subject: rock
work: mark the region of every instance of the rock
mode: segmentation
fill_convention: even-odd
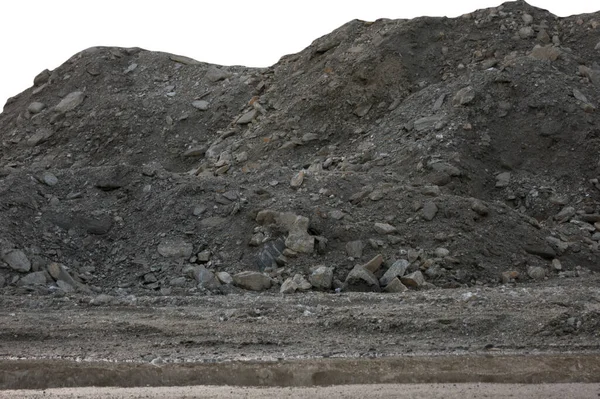
[[[222,284],[229,285],[234,283],[234,281],[232,277],[229,273],[225,272],[217,272],[215,274],[218,279]]]
[[[209,106],[209,105],[208,101],[202,100],[196,100],[192,102],[192,106],[197,109],[201,111],[205,111],[208,110]]]
[[[321,290],[328,290],[331,288],[333,280],[333,268],[329,267],[322,266],[318,266],[309,276],[309,281],[312,286],[316,289]]]
[[[158,246],[157,250],[160,255],[166,258],[189,258],[193,251],[193,245],[184,241],[184,240],[176,238],[163,239]]]
[[[436,248],[434,252],[436,257],[441,258],[443,258],[449,255],[450,253],[451,252],[447,249],[445,248]]]
[[[436,197],[440,195],[441,193],[440,187],[437,185],[432,185],[428,186],[425,186],[421,191],[422,194],[426,196]]]
[[[296,252],[303,253],[311,253],[314,251],[315,241],[315,237],[309,235],[306,230],[297,229],[290,231],[285,241],[286,247]]]
[[[440,123],[444,120],[444,116],[427,116],[429,117],[425,117],[415,120],[414,123],[414,129],[418,132],[429,130],[433,129],[436,125]]]
[[[501,280],[503,284],[508,284],[506,283],[514,282],[518,277],[519,279],[520,274],[518,271],[506,271],[501,274]]]
[[[298,288],[296,284],[293,279],[294,278],[287,278],[282,284],[280,288],[280,293],[283,294],[290,294],[295,293]]]
[[[184,152],[183,155],[185,157],[200,157],[204,156],[207,150],[207,146],[197,146],[189,149]]]
[[[58,182],[58,178],[53,174],[49,172],[44,172],[44,174],[42,176],[42,182],[47,185],[51,187],[56,185]]]
[[[345,282],[345,286],[347,290],[352,291],[373,291],[380,292],[380,287],[378,281],[373,273],[363,267],[364,266],[357,265],[351,271],[346,278]]]
[[[312,288],[312,284],[304,278],[304,276],[300,274],[295,274],[293,278],[293,282],[294,282],[297,288],[297,290],[302,291],[307,291],[311,289]]]
[[[596,86],[600,86],[600,71],[592,69],[583,65],[579,65],[579,71],[581,75],[587,77],[591,83],[595,85]]]
[[[18,272],[27,272],[31,270],[31,263],[23,251],[19,250],[9,250],[9,251],[2,253],[2,261],[8,264],[10,268]]]
[[[297,188],[301,186],[304,180],[305,175],[305,171],[303,170],[302,170],[297,173],[297,174],[293,176],[290,182],[290,186],[293,188]]]
[[[562,265],[560,261],[560,260],[555,258],[555,259],[552,260],[552,268],[557,271],[563,270],[562,269]]]
[[[474,200],[471,204],[471,209],[479,215],[482,216],[487,216],[489,213],[489,209],[482,201],[478,200]]]
[[[573,95],[576,99],[585,103],[588,103],[588,101],[586,97],[579,90],[575,89],[573,89]]]
[[[284,239],[280,237],[281,238],[265,243],[260,251],[257,256],[257,264],[260,271],[277,267],[277,259],[281,257],[283,253],[286,248]]]
[[[551,45],[543,46],[536,45],[533,49],[529,55],[534,58],[545,61],[555,61],[559,58],[561,53],[559,49]]]
[[[224,80],[230,78],[233,74],[223,69],[220,69],[215,66],[210,66],[207,71],[205,75],[205,78],[211,82],[215,83],[221,80]]]
[[[365,117],[372,107],[372,105],[371,103],[367,103],[365,104],[361,104],[356,107],[353,112],[356,116],[361,117]]]
[[[408,289],[400,280],[399,278],[395,277],[385,286],[383,290],[384,292],[393,293],[401,293],[407,291]]]
[[[212,254],[210,250],[206,250],[199,252],[196,256],[198,262],[205,263],[209,262]]]
[[[71,293],[75,291],[75,289],[72,285],[68,283],[63,280],[58,280],[56,283],[57,287],[61,289],[63,292],[67,293]]]
[[[42,271],[37,271],[39,272],[33,272],[26,275],[22,277],[19,281],[19,285],[45,285],[47,282],[46,274]]]
[[[503,188],[508,186],[510,181],[511,176],[511,172],[502,172],[496,176],[496,182],[495,187],[498,188]]]
[[[374,227],[375,231],[379,234],[390,234],[396,232],[397,230],[395,227],[389,224],[385,223],[375,223]]]
[[[76,281],[73,278],[69,273],[64,266],[58,263],[54,262],[47,266],[47,270],[51,277],[56,281],[63,281],[67,283],[73,287],[78,287],[80,284]]]
[[[550,260],[556,257],[556,252],[548,245],[543,244],[541,245],[526,245],[524,248],[527,253],[541,257],[541,258]]]
[[[258,247],[259,246],[262,244],[265,238],[265,237],[264,233],[260,232],[258,232],[254,234],[253,235],[249,241],[248,244],[250,246]]]
[[[111,304],[115,302],[116,298],[110,295],[105,294],[101,294],[93,298],[90,302],[90,304],[94,306],[102,306]]]
[[[416,271],[400,278],[401,282],[408,287],[417,288],[421,287],[425,282],[425,280],[423,275],[420,271]]]
[[[35,131],[35,133],[29,137],[26,144],[32,147],[44,142],[48,140],[53,134],[53,132],[49,129],[45,128],[41,128]]]
[[[46,83],[47,83],[51,75],[50,71],[47,69],[45,69],[37,75],[35,76],[33,84],[37,87],[41,86]]]
[[[533,37],[535,34],[535,32],[532,27],[528,26],[519,28],[518,35],[521,39],[527,39]]]
[[[362,256],[365,245],[361,240],[357,240],[355,241],[351,241],[346,243],[345,248],[347,256],[354,258],[359,258]]]
[[[473,102],[475,98],[475,91],[472,86],[468,86],[463,88],[457,92],[453,98],[452,102],[455,107],[467,105]]]
[[[372,273],[376,273],[380,268],[383,263],[383,257],[380,253],[363,265],[364,268]]]
[[[112,229],[113,223],[113,219],[108,215],[103,215],[105,216],[82,218],[81,221],[81,227],[86,230],[90,234],[99,235],[103,235],[108,233]]]
[[[422,217],[426,220],[429,221],[433,220],[436,215],[438,211],[438,207],[437,206],[434,202],[429,201],[424,204],[422,209],[421,212]]]
[[[66,96],[54,107],[54,111],[61,113],[65,113],[73,110],[79,106],[83,102],[85,98],[85,93],[78,91],[70,93]]]
[[[527,273],[529,277],[535,280],[541,280],[545,278],[546,276],[546,272],[545,268],[537,266],[529,266],[527,269]]]
[[[286,246],[293,251],[301,253],[311,253],[314,251],[315,237],[308,234],[309,219],[307,217],[296,215],[290,212],[277,212],[270,210],[264,210],[257,213],[256,221],[261,224],[270,224],[274,223],[284,230],[288,232],[288,236],[285,241]]]
[[[569,247],[569,243],[563,241],[558,238],[550,236],[548,236],[547,238],[546,236],[546,241],[551,248],[555,250],[556,254],[559,256],[563,254]]]
[[[204,266],[200,265],[195,267],[193,273],[193,277],[198,283],[202,287],[210,290],[215,289],[221,286],[220,282],[214,274]]]
[[[2,277],[0,274],[0,288],[3,288],[4,287],[6,283],[6,280],[3,275]]]
[[[559,222],[568,222],[571,218],[575,216],[576,212],[575,208],[570,206],[564,206],[559,213],[554,216],[554,219]]]
[[[39,113],[46,108],[46,105],[44,103],[38,102],[32,102],[28,107],[27,109],[30,113],[34,115]]]
[[[527,25],[531,25],[533,21],[533,17],[529,14],[525,13],[521,15],[523,22]]]
[[[248,290],[259,291],[265,290],[270,288],[272,283],[271,278],[266,275],[259,272],[249,271],[244,271],[234,275],[233,278],[234,284],[240,287]]]
[[[434,162],[428,165],[432,170],[446,174],[452,177],[457,177],[462,175],[462,174],[459,168],[446,162],[442,162],[438,161],[439,162]]]
[[[248,124],[254,120],[257,115],[258,111],[254,109],[251,110],[245,113],[237,119],[236,123],[240,125],[243,125]]]
[[[407,260],[401,259],[393,263],[390,267],[379,280],[380,286],[386,286],[390,284],[395,278],[404,276],[404,275],[410,264]]]
[[[183,287],[185,286],[187,281],[185,277],[177,277],[175,278],[174,278],[169,281],[169,285],[172,287]]]

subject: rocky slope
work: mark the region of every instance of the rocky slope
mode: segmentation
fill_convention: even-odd
[[[599,180],[600,119],[597,108],[600,98],[600,13],[561,18],[520,1],[450,19],[425,17],[411,20],[351,21],[297,54],[286,56],[267,69],[209,65],[185,57],[133,48],[92,48],[82,51],[55,70],[36,75],[33,87],[8,100],[0,117],[0,285],[5,293],[65,294],[77,290],[85,293],[182,295],[250,289],[290,292],[313,289],[386,291],[514,283],[574,276],[599,271],[600,211]]]

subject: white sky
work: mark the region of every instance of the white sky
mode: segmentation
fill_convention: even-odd
[[[373,20],[380,18],[411,18],[424,15],[453,17],[482,8],[496,6],[504,2],[500,0],[309,0],[296,1],[276,0],[162,0],[114,0],[10,0],[2,1],[0,12],[0,111],[5,99],[30,87],[36,74],[46,68],[53,70],[78,51],[94,46],[136,47],[185,55],[201,61],[227,65],[268,66],[274,64],[283,55],[297,52],[309,45],[313,40],[328,33],[352,19]],[[547,9],[560,16],[600,11],[600,3],[596,0],[529,0],[530,4]]]

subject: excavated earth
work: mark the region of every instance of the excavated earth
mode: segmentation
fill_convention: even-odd
[[[599,365],[600,333],[600,103],[600,13],[561,18],[519,0],[452,19],[424,17],[411,20],[352,21],[267,69],[210,65],[182,56],[133,48],[92,47],[77,54],[53,71],[41,71],[31,88],[8,100],[0,117],[0,353],[3,371],[12,369],[17,359],[174,363],[339,358],[395,358],[406,356],[478,356],[567,353],[584,356],[594,365]],[[0,387],[72,386],[72,380],[36,384],[5,377]],[[600,380],[574,377],[561,382]]]

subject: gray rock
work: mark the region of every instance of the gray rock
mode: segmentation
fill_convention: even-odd
[[[212,254],[213,253],[209,250],[205,250],[200,252],[196,255],[197,259],[198,262],[205,263],[209,262]]]
[[[356,116],[361,117],[365,117],[372,107],[372,104],[370,103],[364,103],[366,104],[361,104],[356,107],[353,112]]]
[[[468,86],[461,89],[457,92],[453,98],[452,102],[455,107],[467,105],[473,102],[475,98],[475,91],[472,86]]]
[[[487,216],[489,213],[489,208],[481,201],[477,199],[476,199],[472,201],[471,205],[471,209],[479,215],[482,216]]]
[[[259,291],[265,290],[271,287],[272,283],[271,278],[268,276],[259,272],[249,271],[244,271],[234,275],[233,278],[234,284],[240,287],[248,290]]]
[[[531,26],[527,26],[520,28],[518,32],[518,36],[522,39],[525,39],[533,37],[535,34],[535,32]]]
[[[556,253],[553,248],[548,245],[543,244],[541,245],[526,245],[524,248],[527,253],[541,257],[541,258],[550,260],[556,257]]]
[[[376,273],[380,268],[383,263],[383,257],[380,253],[363,265],[364,268],[372,273]]]
[[[309,281],[314,288],[320,290],[328,290],[331,288],[333,280],[333,268],[324,266],[320,266],[315,269],[312,272],[309,276]]]
[[[422,216],[425,220],[430,221],[435,217],[438,211],[438,207],[437,206],[434,202],[430,201],[427,201],[423,206],[421,213]]]
[[[220,69],[214,66],[210,66],[207,71],[205,75],[205,78],[214,83],[223,80],[230,78],[232,75],[232,73],[223,69]]]
[[[166,258],[189,258],[193,251],[193,245],[181,239],[175,238],[168,238],[170,239],[165,239],[160,242],[157,249],[160,255]]]
[[[301,186],[304,180],[305,175],[305,171],[301,170],[291,178],[290,183],[290,187],[295,188],[297,188]]]
[[[286,248],[284,239],[280,237],[278,239],[265,243],[260,251],[257,256],[256,261],[258,268],[262,271],[268,269],[277,267],[277,259],[281,257],[283,253]]]
[[[440,162],[434,162],[428,165],[433,171],[444,173],[450,176],[455,177],[461,176],[462,174],[459,168],[446,162]]]
[[[92,299],[90,302],[91,305],[96,306],[102,306],[111,304],[115,302],[116,302],[116,298],[110,295],[104,294],[100,294]]]
[[[201,265],[195,267],[193,274],[194,278],[198,283],[201,287],[208,289],[214,289],[220,287],[221,283],[213,273],[213,272],[205,268],[205,267]]]
[[[207,150],[207,146],[197,146],[189,149],[184,152],[183,155],[185,157],[200,157],[204,156]]]
[[[22,277],[19,281],[19,285],[45,285],[47,282],[46,274],[42,271],[37,271],[39,272],[33,272],[26,275]]]
[[[408,287],[417,288],[421,287],[425,282],[425,280],[423,275],[420,271],[416,271],[400,278],[401,282]]]
[[[535,280],[541,280],[545,278],[546,276],[546,272],[545,268],[537,266],[529,266],[527,269],[527,273],[529,277]]]
[[[42,176],[42,182],[47,185],[51,187],[56,185],[58,183],[58,179],[55,175],[50,172],[44,172]]]
[[[442,116],[427,116],[429,117],[425,117],[415,120],[414,123],[414,129],[418,132],[429,130],[433,129],[437,124],[442,122],[445,118]]]
[[[399,278],[395,277],[385,286],[383,290],[384,292],[393,293],[401,293],[407,291],[408,289],[400,280]]]
[[[496,182],[495,187],[498,188],[503,188],[508,186],[510,181],[511,176],[511,172],[502,172],[496,176]]]
[[[58,280],[56,283],[57,287],[61,289],[63,292],[67,293],[71,293],[75,291],[75,288],[70,284],[62,280]]]
[[[250,246],[258,247],[259,246],[262,244],[265,237],[264,233],[260,232],[258,232],[254,234],[253,235],[249,241],[248,244]]]
[[[357,240],[355,241],[351,241],[346,243],[345,248],[347,256],[354,258],[359,258],[362,256],[365,245],[361,240]]]
[[[588,103],[588,101],[584,94],[579,91],[580,90],[574,89],[573,90],[573,95],[576,99],[585,103]]]
[[[450,253],[450,251],[448,249],[440,247],[441,248],[436,248],[434,252],[436,257],[441,258],[443,258],[449,255]]]
[[[185,286],[187,281],[185,277],[177,277],[175,278],[174,278],[169,281],[169,285],[172,287],[181,287]]]
[[[569,247],[569,243],[561,240],[561,239],[555,237],[549,236],[547,238],[546,236],[546,241],[551,248],[555,250],[556,254],[559,256],[563,254]]]
[[[103,235],[108,233],[111,229],[113,225],[113,220],[110,215],[105,215],[103,216],[83,218],[81,220],[81,227],[91,234],[98,235]]]
[[[234,281],[232,277],[229,273],[225,272],[219,272],[215,273],[216,276],[222,284],[229,285],[234,283]]]
[[[298,288],[296,284],[293,280],[293,278],[287,278],[283,283],[280,288],[280,293],[283,294],[290,294],[295,293]]]
[[[41,86],[46,83],[47,83],[51,75],[50,70],[46,69],[41,72],[34,78],[34,83],[33,81],[35,87]]]
[[[570,220],[571,218],[575,216],[576,212],[575,208],[570,206],[564,206],[559,213],[554,216],[554,219],[559,222],[566,222]]]
[[[581,65],[579,66],[579,71],[581,75],[587,77],[591,83],[595,85],[596,86],[600,86],[600,71]]]
[[[257,115],[258,111],[254,109],[251,110],[245,113],[237,119],[236,123],[240,125],[243,125],[248,124],[254,120]]]
[[[293,278],[287,278],[282,285],[280,289],[280,293],[289,294],[293,293],[297,291],[305,291],[309,290],[312,286],[301,274],[295,274]]]
[[[374,291],[379,292],[380,290],[379,282],[373,273],[363,267],[364,266],[357,265],[351,271],[346,278],[345,282],[345,286],[347,290],[352,291]]]
[[[78,91],[70,93],[66,96],[55,106],[54,111],[61,113],[65,113],[73,110],[79,106],[83,102],[85,98],[85,93]]]
[[[296,215],[290,212],[278,212],[270,210],[264,210],[257,213],[256,221],[261,224],[276,224],[282,229],[288,232],[288,236],[285,241],[285,246],[295,252],[304,253],[311,253],[314,251],[315,237],[308,234],[309,219],[307,217]]]
[[[54,262],[47,266],[47,270],[51,277],[56,281],[63,281],[74,287],[78,287],[80,284],[73,279],[73,278],[63,265]]]
[[[208,110],[209,106],[209,105],[208,101],[202,100],[196,100],[192,102],[192,106],[197,109],[201,111],[205,111]]]
[[[395,227],[389,224],[385,223],[375,223],[374,228],[377,233],[382,234],[390,234],[396,232],[397,230]]]
[[[395,278],[404,276],[404,275],[410,264],[407,260],[401,259],[393,263],[392,265],[384,274],[380,279],[379,282],[381,286],[386,286],[390,284]]]
[[[440,195],[441,193],[440,187],[437,185],[428,185],[430,186],[425,186],[421,191],[422,194],[428,196],[436,197]]]
[[[311,289],[312,288],[312,284],[308,281],[305,278],[302,274],[295,274],[293,278],[294,283],[297,285],[299,291],[306,291]]]
[[[562,269],[562,265],[559,259],[556,258],[552,260],[552,268],[557,271],[563,270]]]
[[[35,131],[35,133],[29,137],[26,144],[32,147],[37,145],[46,141],[53,135],[53,131],[49,129],[45,128],[41,128]]]
[[[536,45],[531,52],[530,56],[539,60],[546,61],[555,61],[560,57],[561,53],[558,48],[551,45],[544,46]]]
[[[27,110],[32,114],[37,114],[44,110],[46,107],[47,106],[43,103],[39,102],[33,102],[28,106]]]
[[[19,250],[12,250],[2,253],[2,261],[8,264],[10,268],[16,271],[21,272],[27,272],[31,270],[31,263],[23,251]]]

